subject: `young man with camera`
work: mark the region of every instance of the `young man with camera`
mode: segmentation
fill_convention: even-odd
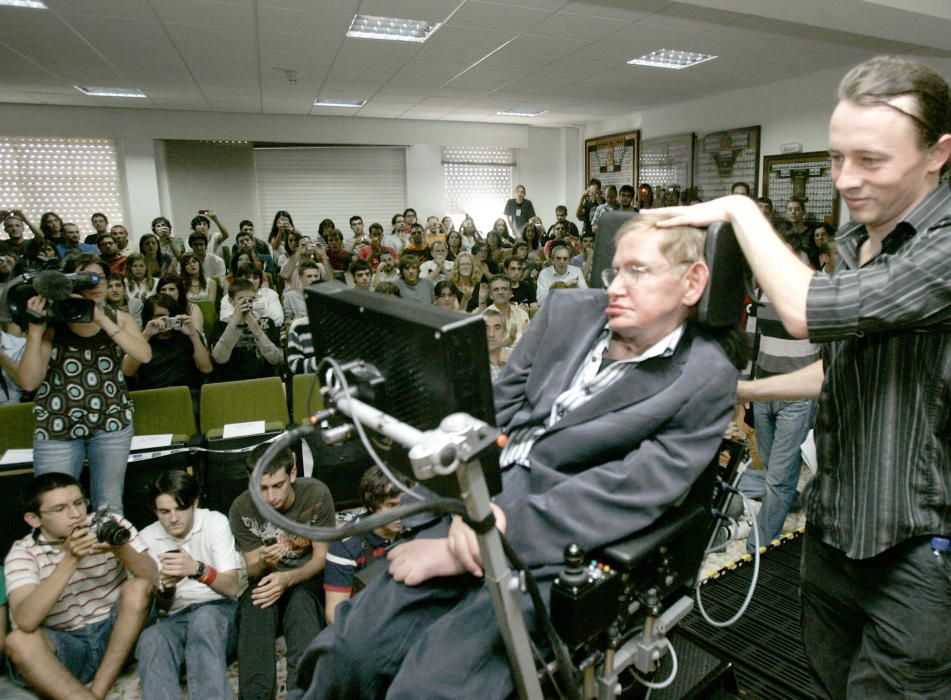
[[[13,630],[6,638],[6,651],[14,666],[13,677],[52,698],[67,700],[102,699],[107,694],[138,637],[147,616],[158,571],[142,540],[130,522],[101,510],[90,518],[85,497],[77,480],[65,473],[50,472],[37,476],[25,490],[24,518],[34,532],[13,544],[4,564]]]
[[[227,321],[217,321],[212,332],[212,357],[216,364],[216,380],[221,381],[231,381],[272,376],[283,361],[283,354],[280,347],[279,328],[267,317],[257,318],[253,310],[255,295],[255,285],[250,280],[239,278],[230,285],[228,295],[234,310]]]
[[[233,697],[227,677],[227,655],[237,646],[236,617],[242,563],[225,514],[198,507],[199,487],[194,477],[183,471],[170,471],[162,474],[149,488],[149,500],[158,520],[142,530],[140,536],[159,567],[159,578],[157,598],[160,619],[141,634],[136,651],[144,700],[180,696],[179,669],[185,662],[188,691],[191,698],[217,698],[223,700]]]

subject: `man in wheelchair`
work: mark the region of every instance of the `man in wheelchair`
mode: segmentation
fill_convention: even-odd
[[[704,259],[704,230],[687,227],[658,230],[651,212],[625,222],[618,231],[613,266],[604,271],[605,290],[564,290],[554,292],[527,330],[494,386],[497,423],[509,439],[500,457],[504,485],[493,506],[498,526],[533,572],[546,600],[570,542],[589,552],[647,528],[687,494],[715,455],[733,408],[738,372],[719,343],[692,320],[692,308],[700,301],[710,275]],[[390,569],[358,597],[339,606],[335,622],[316,638],[302,660],[300,686],[311,685],[305,698],[504,698],[513,694],[513,679],[483,573],[475,533],[459,519],[443,519],[390,552]],[[534,612],[525,596],[526,625],[536,638]]]

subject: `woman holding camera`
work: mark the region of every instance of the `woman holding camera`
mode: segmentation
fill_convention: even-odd
[[[133,407],[121,368],[123,356],[127,355],[142,363],[150,362],[152,353],[135,320],[126,312],[113,310],[106,305],[107,275],[108,268],[100,258],[91,254],[81,254],[65,262],[64,272],[90,272],[99,275],[98,285],[81,290],[78,295],[93,303],[91,321],[66,322],[47,319],[47,312],[51,304],[42,296],[33,296],[27,303],[29,320],[26,344],[18,369],[23,389],[36,391],[34,409],[36,420],[33,448],[35,473],[60,472],[79,478],[85,458],[89,459],[93,507],[105,506],[112,512],[121,514],[124,478],[133,432]]]

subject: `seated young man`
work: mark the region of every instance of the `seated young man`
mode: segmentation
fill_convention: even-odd
[[[319,281],[320,277],[320,269],[318,263],[311,261],[306,261],[299,264],[298,271],[301,287],[296,289],[285,289],[283,303],[284,324],[289,325],[296,319],[307,316],[305,289]]]
[[[280,347],[279,330],[267,317],[258,318],[253,311],[255,292],[254,284],[246,279],[237,279],[229,286],[228,295],[234,310],[228,321],[217,321],[211,333],[212,358],[216,366],[216,381],[230,381],[273,376],[283,361],[283,354]]]
[[[606,273],[607,290],[556,291],[529,326],[494,385],[496,420],[509,439],[500,457],[504,485],[493,506],[498,526],[535,574],[545,601],[567,544],[576,542],[587,552],[646,528],[684,495],[709,464],[732,413],[738,372],[719,343],[688,319],[710,276],[703,256],[704,230],[685,227],[658,230],[655,215],[629,221],[619,232],[613,266]],[[316,638],[301,663],[301,678],[313,678],[306,699],[341,697],[507,698],[515,689],[488,588],[484,584],[475,533],[460,520],[441,519],[415,539],[391,549],[389,573],[378,578],[361,595],[336,607],[335,622]]]
[[[400,258],[399,265],[400,278],[395,283],[399,289],[401,298],[428,305],[434,302],[434,284],[430,279],[420,277],[420,263],[418,258],[413,254],[406,253]]]
[[[71,476],[53,471],[35,477],[25,490],[24,518],[34,532],[13,544],[5,562],[5,576],[14,630],[6,638],[6,651],[14,666],[13,676],[48,697],[66,700],[105,698],[148,617],[153,588],[158,578],[157,567],[146,551],[146,545],[129,521],[116,517],[118,525],[128,530],[129,540],[118,547],[100,541],[91,526],[86,499],[79,483]]]
[[[157,600],[161,617],[141,634],[136,650],[143,698],[180,698],[179,670],[185,662],[189,698],[233,698],[227,675],[227,656],[237,646],[236,615],[242,559],[238,555],[227,517],[223,514],[198,507],[199,487],[196,479],[184,471],[170,471],[162,474],[149,488],[149,500],[158,520],[142,530],[140,536],[159,569]]]
[[[282,624],[287,647],[287,689],[296,688],[297,666],[302,652],[323,626],[322,594],[322,578],[328,547],[326,542],[312,542],[281,529],[263,517],[252,501],[249,491],[245,491],[234,500],[229,513],[230,526],[247,567],[248,587],[240,598],[238,647],[239,687],[241,700],[273,700],[276,690],[276,659],[274,643]],[[335,527],[335,514],[332,494],[321,481],[310,478],[298,478],[293,453],[286,448],[267,467],[260,483],[261,492],[271,507],[294,521],[322,527]],[[249,456],[249,476],[253,466],[268,445],[259,445]]]
[[[276,327],[281,327],[284,322],[284,311],[278,293],[267,287],[262,286],[263,279],[262,274],[252,263],[241,263],[237,269],[236,279],[247,279],[254,285],[255,294],[254,303],[254,310],[257,317],[262,318],[267,317]],[[228,321],[235,310],[229,295],[222,297],[219,318],[223,321]]]
[[[399,535],[403,525],[397,520],[374,530],[361,537],[352,537],[332,543],[329,548],[324,579],[326,624],[333,624],[335,611],[338,605],[352,596],[354,575],[385,554],[387,549]],[[361,478],[359,486],[361,504],[369,514],[380,513],[399,506],[402,494],[387,478],[376,465],[366,471]],[[409,480],[403,479],[404,486],[410,484]]]

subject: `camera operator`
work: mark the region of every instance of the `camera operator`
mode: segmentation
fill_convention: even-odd
[[[837,698],[900,697],[945,698],[951,694],[951,609],[947,563],[932,550],[931,538],[951,534],[951,496],[949,386],[951,305],[948,294],[951,269],[951,195],[946,177],[951,146],[949,87],[946,79],[923,65],[891,57],[876,57],[852,69],[839,84],[839,100],[828,127],[833,176],[853,219],[837,232],[838,262],[833,275],[813,270],[789,251],[749,197],[732,196],[673,211],[672,224],[700,224],[723,219],[731,222],[752,269],[790,335],[822,343],[822,361],[795,372],[739,385],[740,400],[819,399],[815,429],[818,469],[804,496],[807,525],[802,558],[803,642],[822,696]]]
[[[11,669],[14,679],[29,685],[48,697],[65,700],[105,698],[134,644],[147,617],[158,572],[135,528],[124,519],[101,513],[90,519],[85,498],[78,481],[67,474],[51,472],[36,476],[24,492],[24,519],[35,531],[14,543],[5,561],[5,573],[12,620],[16,628],[6,639],[6,649],[16,669]]]
[[[197,408],[200,390],[205,375],[209,375],[213,370],[212,360],[200,329],[196,328],[189,314],[181,313],[178,303],[168,295],[158,294],[147,299],[143,309],[143,336],[148,342],[152,350],[151,362],[142,364],[127,354],[123,361],[122,370],[127,377],[136,376],[138,389],[150,389],[177,386],[187,386],[191,390],[193,403]]]
[[[94,507],[107,506],[112,512],[123,513],[122,497],[124,478],[133,432],[132,419],[133,407],[121,368],[125,353],[140,364],[151,360],[151,349],[131,315],[106,306],[107,266],[97,256],[81,254],[66,261],[63,272],[91,272],[100,276],[96,287],[81,289],[80,296],[92,303],[91,321],[70,323],[59,322],[49,323],[45,313],[49,302],[40,294],[27,301],[29,322],[26,345],[19,364],[20,386],[27,391],[36,390],[34,409],[36,420],[33,449],[34,469],[37,474],[55,471],[80,477],[84,460],[88,458]]]

